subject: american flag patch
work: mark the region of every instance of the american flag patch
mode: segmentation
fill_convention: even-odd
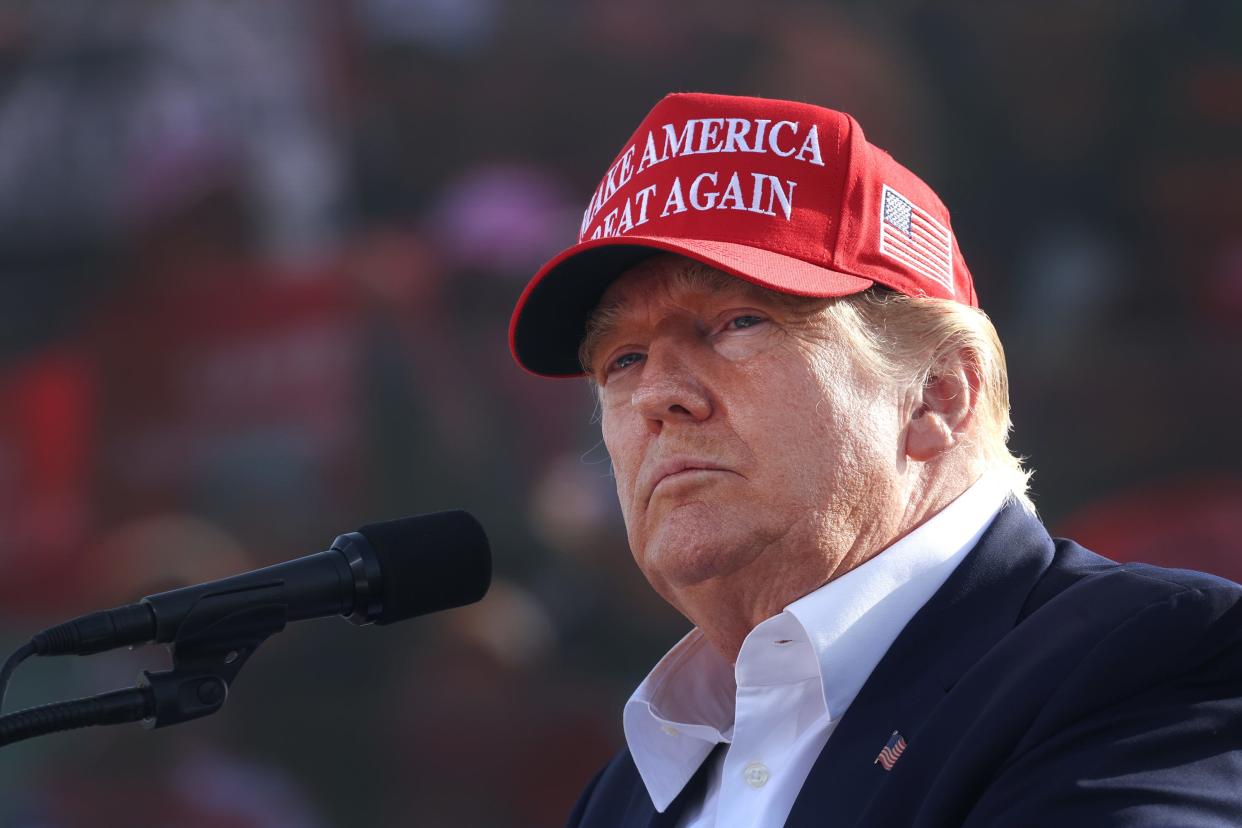
[[[906,748],[906,743],[904,739],[898,731],[894,731],[886,744],[873,762],[873,765],[877,763],[882,765],[885,771],[891,771],[896,762],[900,757]]]
[[[885,184],[883,190],[880,242],[880,252],[920,274],[941,283],[953,294],[952,233],[936,219]]]

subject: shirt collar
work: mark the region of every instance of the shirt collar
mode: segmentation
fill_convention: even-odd
[[[735,689],[733,669],[710,645],[699,629],[695,628],[678,642],[653,669],[635,691],[623,710],[623,725],[626,741],[644,784],[657,810],[663,812],[687,783],[716,744],[729,740],[732,730]]]
[[[679,793],[717,743],[731,739],[737,685],[800,681],[812,676],[822,683],[824,709],[832,722],[842,717],[873,669],[906,624],[943,583],[975,544],[1010,495],[1003,475],[985,474],[962,494],[920,526],[861,565],[788,605],[783,612],[757,625],[743,642],[736,667],[723,660],[696,627],[670,650],[633,693],[623,712],[625,737],[635,764],[657,810],[663,811]],[[768,640],[809,642],[808,658],[773,669],[762,657]]]
[[[834,720],[842,716],[874,668],[907,623],[948,578],[991,523],[1010,494],[1002,475],[986,474],[933,517],[861,565],[789,605],[784,611],[796,617],[808,634],[817,655],[827,709]]]

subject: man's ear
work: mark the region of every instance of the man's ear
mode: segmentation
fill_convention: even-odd
[[[979,394],[980,374],[974,353],[968,349],[956,349],[941,356],[932,366],[925,383],[915,393],[906,428],[905,448],[906,456],[915,461],[929,461],[959,444],[973,417]]]

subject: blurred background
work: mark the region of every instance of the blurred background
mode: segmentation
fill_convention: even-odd
[[[492,536],[498,582],[479,606],[379,630],[328,620],[295,625],[259,650],[217,716],[154,733],[133,725],[45,737],[0,751],[0,825],[18,828],[526,826],[560,825],[582,785],[621,742],[621,703],[687,624],[651,594],[631,564],[587,387],[525,376],[507,355],[507,314],[535,267],[571,241],[596,182],[648,109],[668,91],[697,90],[803,99],[854,113],[872,140],[921,174],[949,204],[960,243],[1009,353],[1017,450],[1035,467],[1034,497],[1049,525],[1110,556],[1242,574],[1242,5],[1235,2],[860,2],[589,0],[5,0],[0,12],[0,656],[60,619],[326,548],[335,535],[374,520],[455,507],[474,511]],[[26,663],[12,682],[6,710],[130,686],[139,670],[166,667],[166,651],[149,649]]]

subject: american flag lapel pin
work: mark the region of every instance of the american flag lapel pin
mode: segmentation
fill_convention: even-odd
[[[891,771],[893,767],[906,748],[906,742],[898,731],[894,731],[872,764],[878,763],[882,765],[885,771]]]

